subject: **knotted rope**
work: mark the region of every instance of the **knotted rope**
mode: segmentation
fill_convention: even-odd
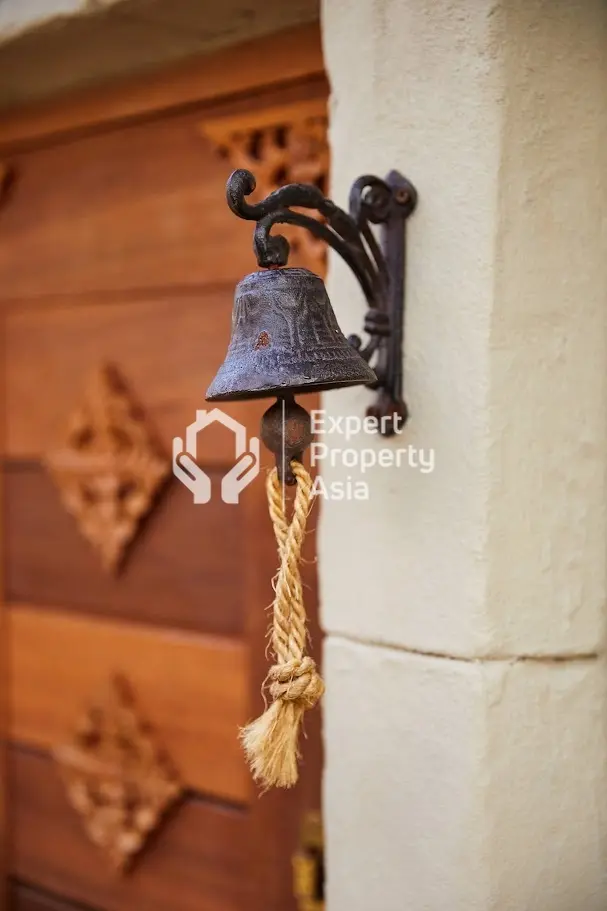
[[[291,465],[297,483],[291,521],[287,522],[281,485],[275,468],[268,476],[266,487],[270,514],[278,547],[280,565],[275,585],[271,639],[271,649],[275,660],[266,680],[272,701],[263,714],[241,731],[241,739],[254,777],[265,787],[291,787],[297,782],[298,734],[304,712],[315,705],[324,692],[324,686],[313,659],[305,654],[307,635],[303,591],[299,566],[307,519],[311,507],[313,485],[311,477],[301,463],[293,461]]]

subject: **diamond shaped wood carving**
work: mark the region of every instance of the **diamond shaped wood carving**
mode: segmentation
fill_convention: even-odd
[[[143,518],[147,514],[170,471],[170,464],[151,435],[141,411],[133,400],[116,369],[104,364],[95,374],[85,390],[82,404],[70,415],[63,445],[46,455],[46,464],[59,489],[64,506],[75,518],[82,534],[96,549],[106,570],[113,571],[117,569]]]
[[[125,871],[144,846],[148,837],[158,826],[163,816],[183,791],[179,778],[168,757],[156,744],[148,726],[139,716],[127,683],[123,678],[115,677],[111,681],[103,698],[89,707],[80,720],[70,742],[55,749],[54,756],[59,765],[70,804],[81,816],[88,836],[105,854],[117,871]]]

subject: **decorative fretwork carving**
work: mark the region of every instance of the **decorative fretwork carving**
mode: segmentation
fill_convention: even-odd
[[[69,802],[82,818],[87,833],[92,842],[103,850],[116,870],[124,871],[143,848],[148,837],[158,826],[163,816],[179,797],[183,790],[177,774],[166,754],[158,748],[146,723],[139,717],[126,681],[118,677],[112,679],[104,697],[89,707],[80,720],[70,741],[53,751],[64,781]]]
[[[230,163],[233,168],[244,168],[253,172],[257,181],[256,191],[248,201],[256,202],[286,183],[299,182],[315,184],[326,194],[328,181],[329,161],[326,103],[322,98],[264,110],[252,114],[206,121],[201,124],[201,131]],[[293,260],[322,276],[326,270],[326,244],[299,227],[280,224],[280,233],[287,237],[291,245]]]
[[[83,535],[99,552],[104,567],[109,571],[117,568],[142,519],[146,515],[170,470],[170,463],[162,454],[146,425],[143,414],[133,401],[116,370],[106,365],[97,371],[85,392],[83,404],[71,414],[63,447],[53,450],[46,459],[47,465],[59,488],[64,506],[75,518]]]

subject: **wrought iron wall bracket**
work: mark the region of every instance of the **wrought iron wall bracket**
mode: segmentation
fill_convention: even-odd
[[[363,328],[369,337],[365,342],[357,335],[351,335],[348,340],[374,370],[378,380],[370,387],[377,390],[377,398],[366,412],[380,419],[380,431],[387,437],[402,429],[408,416],[403,389],[403,362],[405,283],[405,243],[406,221],[416,207],[417,191],[410,181],[394,170],[384,180],[368,175],[358,178],[350,189],[349,212],[340,209],[315,186],[306,184],[289,184],[273,192],[257,204],[250,204],[245,199],[255,190],[255,178],[248,170],[240,169],[233,172],[226,187],[227,202],[232,212],[241,218],[256,222],[253,244],[258,266],[271,269],[286,266],[290,250],[289,243],[283,235],[271,233],[274,225],[291,224],[306,228],[314,236],[323,240],[341,256],[354,273],[363,291],[368,307]],[[300,209],[317,210],[324,219],[318,220]],[[376,239],[371,225],[380,225],[380,242]]]

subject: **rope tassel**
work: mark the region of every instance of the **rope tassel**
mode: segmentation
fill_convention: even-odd
[[[290,464],[297,483],[291,522],[285,516],[283,493],[276,469],[271,470],[267,480],[267,496],[280,558],[280,565],[275,587],[271,641],[271,647],[275,662],[268,673],[269,693],[272,701],[261,716],[241,730],[241,740],[254,777],[266,788],[274,786],[289,788],[298,780],[299,730],[305,711],[315,706],[325,689],[313,659],[305,654],[307,635],[303,591],[299,567],[307,519],[312,504],[312,479],[304,467],[296,460]]]

